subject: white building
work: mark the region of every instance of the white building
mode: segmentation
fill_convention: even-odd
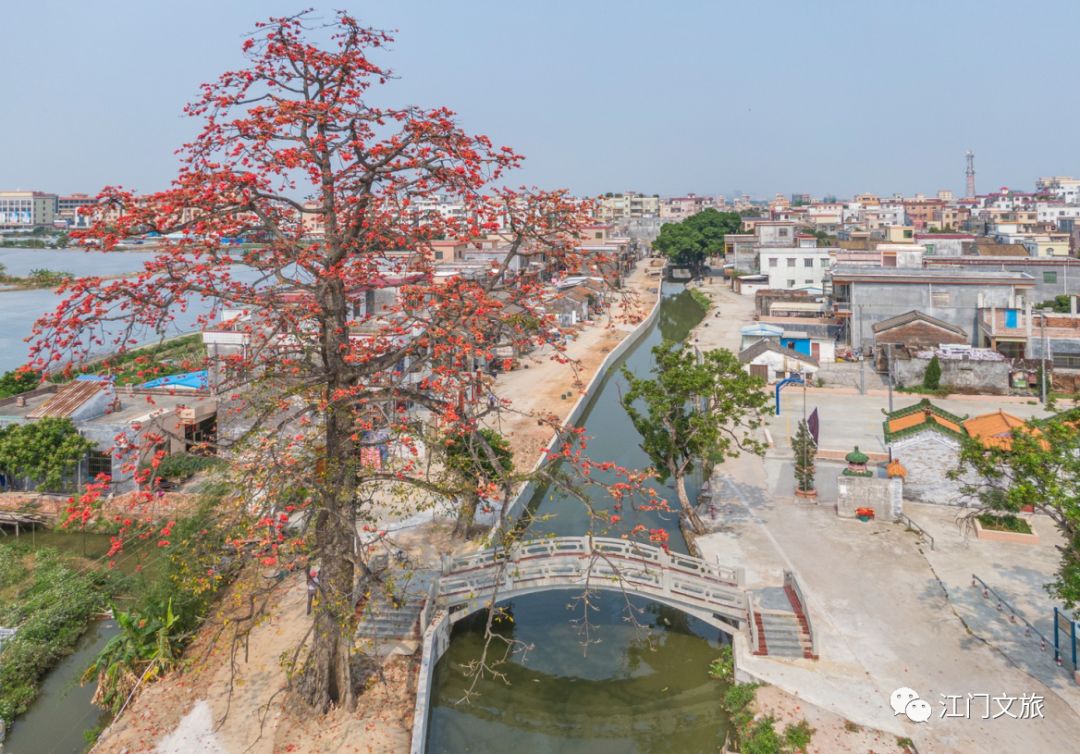
[[[761,273],[768,276],[769,288],[790,290],[809,289],[821,289],[825,272],[829,269],[831,257],[838,250],[834,248],[800,247],[768,247],[760,249],[760,259]]]

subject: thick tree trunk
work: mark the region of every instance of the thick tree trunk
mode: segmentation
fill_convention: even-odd
[[[479,500],[479,496],[474,493],[467,493],[461,503],[454,533],[460,536],[467,536],[474,523]]]
[[[705,527],[698,514],[695,507],[690,500],[686,491],[685,478],[684,474],[675,474],[676,491],[683,513],[689,522],[695,534],[705,534]]]
[[[325,413],[325,468],[319,479],[320,506],[315,515],[315,549],[319,565],[318,605],[315,610],[313,639],[298,686],[300,696],[314,709],[325,713],[332,705],[352,709],[355,703],[352,679],[351,658],[356,622],[354,597],[356,520],[355,497],[359,482],[359,456],[353,412],[345,400],[332,399],[350,389],[349,371],[341,356],[347,349],[348,330],[345,324],[345,301],[340,282],[334,281],[323,294],[322,306],[339,325],[324,327],[322,359],[327,371],[327,396],[332,397]]]

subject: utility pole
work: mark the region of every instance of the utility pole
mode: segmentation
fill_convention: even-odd
[[[858,305],[858,320],[859,352],[860,374],[860,394],[865,396],[865,355],[863,351],[863,333],[862,329],[863,323],[863,305]]]
[[[1046,311],[1040,312],[1041,318],[1042,354],[1041,383],[1041,401],[1045,407],[1047,401],[1047,366],[1048,342],[1046,332]]]
[[[893,377],[892,373],[893,363],[893,344],[889,343],[887,346],[887,376],[889,412],[893,413]]]

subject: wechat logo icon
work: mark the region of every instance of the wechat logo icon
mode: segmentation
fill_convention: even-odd
[[[905,687],[901,687],[893,691],[890,697],[890,703],[895,715],[905,714],[911,722],[920,723],[928,721],[932,715],[932,708],[929,702],[921,699],[915,690]]]

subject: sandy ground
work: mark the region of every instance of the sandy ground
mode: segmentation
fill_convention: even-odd
[[[196,641],[186,654],[193,666],[143,690],[127,712],[103,734],[93,752],[180,754],[207,752],[214,754],[268,754],[272,752],[399,752],[407,750],[411,731],[415,666],[413,658],[391,657],[384,666],[385,682],[374,681],[353,715],[337,711],[325,717],[303,716],[284,706],[282,658],[290,656],[309,628],[305,612],[306,593],[304,581],[297,575],[286,581],[268,617],[251,632],[245,663],[242,648],[235,661],[236,673],[229,699],[230,681],[229,641],[222,641],[206,656],[206,636]],[[229,610],[236,607],[227,596],[222,609]],[[243,591],[240,583],[229,594],[233,597]]]
[[[786,726],[805,720],[814,731],[806,754],[890,754],[895,753],[904,754],[909,751],[899,745],[897,736],[873,729],[860,726],[834,713],[806,702],[773,686],[763,686],[756,692],[755,707],[760,715],[771,715],[776,721],[776,729],[781,732]]]
[[[553,415],[561,419],[569,412],[603,360],[648,314],[655,302],[659,279],[648,277],[644,259],[627,279],[623,296],[598,320],[578,329],[576,337],[568,343],[564,356],[576,364],[562,363],[553,358],[553,349],[543,348],[522,358],[522,368],[499,375],[495,385],[495,392],[510,405],[492,425],[510,441],[519,466],[529,470],[553,435],[550,425],[537,424],[536,415]]]
[[[265,619],[251,631],[245,662],[243,651],[230,663],[228,641],[219,641],[207,655],[210,623],[186,654],[191,666],[142,690],[126,712],[100,738],[94,754],[180,753],[245,754],[347,752],[382,753],[407,751],[410,741],[418,657],[393,656],[382,662],[383,679],[373,681],[353,714],[338,710],[325,717],[303,716],[285,704],[283,662],[305,637],[311,623],[305,614],[305,583],[295,575],[284,582]],[[654,302],[659,280],[647,277],[643,263],[627,278],[626,295],[600,320],[580,328],[564,354],[576,363],[576,368],[551,358],[551,351],[540,351],[526,359],[530,367],[499,376],[496,393],[513,403],[498,427],[509,439],[520,464],[529,468],[551,436],[550,427],[538,425],[533,415],[538,412],[564,418],[607,354],[646,316]],[[394,544],[408,551],[414,563],[434,563],[454,545],[446,522],[432,520],[430,513],[391,534]],[[242,609],[243,584],[236,584],[221,603],[222,611]]]

